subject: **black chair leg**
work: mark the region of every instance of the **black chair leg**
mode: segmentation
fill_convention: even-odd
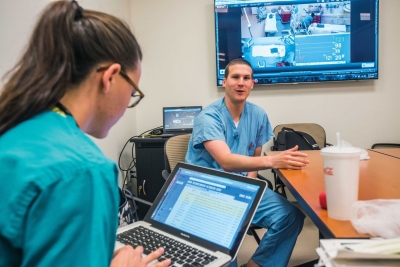
[[[260,244],[260,238],[257,233],[255,229],[256,228],[250,227],[249,230],[251,234],[255,239],[258,245]]]
[[[285,190],[285,186],[281,180],[275,172],[274,170],[271,170],[273,174],[274,178],[275,186],[274,192],[275,192],[280,195],[287,199],[287,196]]]

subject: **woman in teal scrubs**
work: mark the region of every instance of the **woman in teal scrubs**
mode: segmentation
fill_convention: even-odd
[[[83,9],[74,1],[55,1],[48,5],[39,19],[26,50],[19,62],[8,74],[8,80],[0,92],[0,266],[145,266],[163,253],[161,248],[142,259],[142,248],[125,247],[113,253],[118,220],[118,170],[115,164],[107,158],[86,134],[99,138],[106,137],[110,129],[124,113],[127,107],[135,107],[144,96],[137,86],[140,78],[142,54],[139,45],[126,24],[111,15]],[[154,265],[160,267],[169,265],[169,260]]]

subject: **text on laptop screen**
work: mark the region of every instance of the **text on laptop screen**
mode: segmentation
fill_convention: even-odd
[[[188,131],[190,132],[193,127],[194,119],[201,111],[203,107],[197,106],[192,107],[167,107],[163,108],[163,124],[164,132],[173,131]]]
[[[216,176],[185,169],[181,168],[176,174],[168,189],[166,190],[160,203],[156,208],[151,216],[151,219],[204,239],[226,248],[231,249],[240,228],[238,226],[242,224],[259,189],[259,186]]]

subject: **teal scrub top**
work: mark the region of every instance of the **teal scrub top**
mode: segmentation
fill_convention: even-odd
[[[44,112],[16,126],[0,136],[0,266],[59,266],[109,266],[113,255],[118,219],[118,169],[112,161],[105,157],[98,147],[77,126],[74,118],[58,110]]]

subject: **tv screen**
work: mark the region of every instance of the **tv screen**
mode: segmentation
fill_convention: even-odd
[[[272,0],[268,1],[242,0],[215,0],[216,66],[217,70],[217,85],[222,85],[226,65],[232,60],[238,58],[246,59],[252,65],[255,83],[261,84],[292,83],[378,79],[378,14],[379,0],[316,0],[312,1],[296,0]]]

